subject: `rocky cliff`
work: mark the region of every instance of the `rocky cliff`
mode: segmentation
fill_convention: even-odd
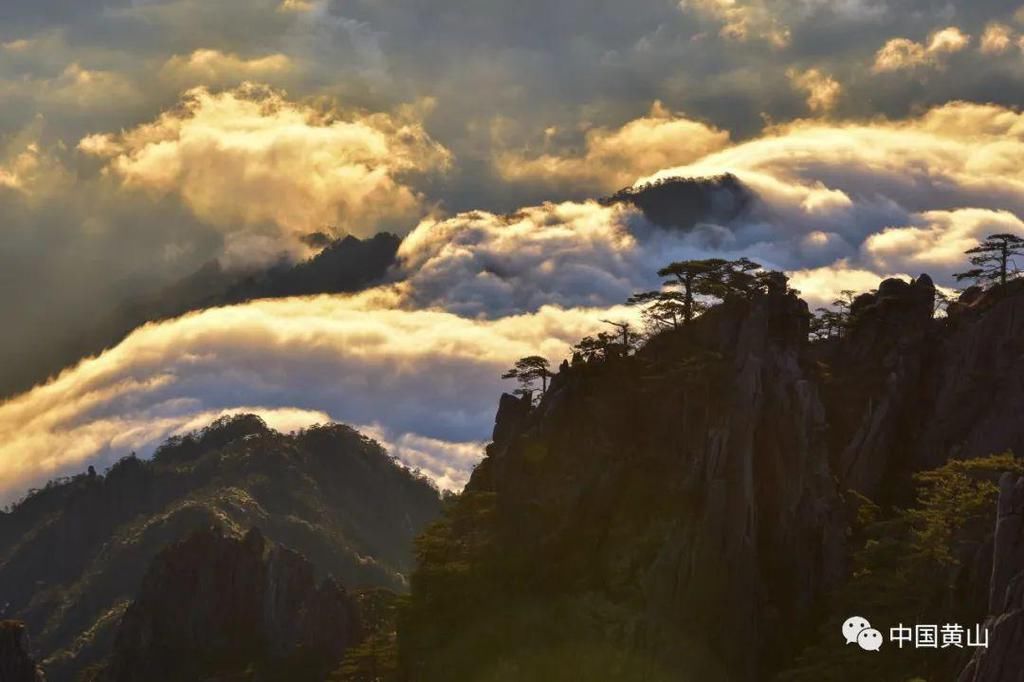
[[[1000,482],[1000,486],[992,556],[992,569],[989,587],[989,617],[986,623],[989,633],[989,647],[978,651],[959,677],[959,682],[1020,682],[1024,673],[1024,478],[1005,473]]]
[[[895,279],[883,282],[876,293],[861,296],[851,305],[852,327],[846,337],[818,351],[831,373],[826,390],[833,451],[843,484],[875,498],[900,497],[910,473],[939,466],[950,458],[974,458],[1008,450],[1024,454],[1024,431],[1015,416],[1024,405],[1024,293],[1020,281],[982,295],[971,289],[962,301],[952,304],[948,318],[933,319],[935,289],[929,277],[923,276],[908,284]]]
[[[332,574],[349,587],[380,586],[403,591],[412,565],[411,544],[417,532],[440,512],[440,496],[432,486],[395,463],[378,444],[344,425],[318,426],[289,436],[273,431],[252,415],[224,419],[193,435],[171,439],[148,461],[127,457],[102,476],[94,471],[51,484],[0,515],[0,605],[6,604],[6,615],[26,622],[50,680],[70,679],[74,672],[104,657],[112,645],[116,627],[140,585],[149,562],[162,548],[196,529],[216,524],[237,536],[256,526],[271,540],[294,548],[309,559],[318,575]]]
[[[268,542],[258,530],[250,530],[243,538],[226,537],[220,529],[204,529],[163,550],[153,561],[142,582],[141,589],[121,620],[109,664],[92,679],[108,682],[150,682],[215,679],[274,680],[322,680],[339,665],[346,650],[360,639],[356,602],[330,578],[317,582],[312,564],[296,552]]]
[[[1011,414],[1024,406],[1024,365],[1019,343],[1024,295],[1010,287],[983,304],[956,306],[945,320],[933,318],[935,287],[925,274],[912,282],[889,280],[852,303],[849,327],[842,338],[814,344],[807,342],[807,307],[795,294],[779,292],[721,304],[682,329],[657,335],[633,356],[564,365],[537,406],[507,395],[501,400],[492,443],[461,499],[421,538],[408,618],[400,634],[402,661],[412,680],[507,679],[722,680],[760,682],[787,665],[824,615],[825,597],[849,577],[852,490],[885,505],[914,501],[913,473],[953,459],[1024,449],[1024,425]]]
[[[19,621],[6,620],[0,622],[0,679],[4,682],[45,682],[45,677],[30,655],[29,646],[25,625]]]

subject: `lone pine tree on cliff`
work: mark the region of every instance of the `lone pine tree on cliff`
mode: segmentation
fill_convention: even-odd
[[[552,374],[549,370],[549,362],[541,356],[527,356],[516,361],[513,367],[502,375],[502,379],[514,379],[518,381],[521,387],[515,393],[522,395],[531,394],[535,383],[539,379],[541,383],[541,394],[545,393],[547,388],[547,380]]]
[[[970,262],[975,268],[953,275],[958,281],[973,280],[979,283],[997,282],[1001,285],[1005,285],[1009,278],[1014,277],[1019,273],[1013,257],[1024,255],[1024,239],[1013,234],[1003,233],[989,236],[977,246],[964,253],[971,255]]]

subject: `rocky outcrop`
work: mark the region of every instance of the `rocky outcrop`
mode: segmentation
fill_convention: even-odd
[[[817,350],[830,373],[823,386],[829,425],[830,447],[843,488],[856,490],[878,501],[907,502],[900,497],[910,493],[909,477],[913,472],[935,468],[952,458],[970,459],[1010,450],[1024,454],[1024,432],[1017,417],[1024,408],[1024,300],[1024,287],[1018,282],[986,291],[968,289],[946,319],[932,319],[935,291],[931,279],[924,275],[909,283],[894,279],[883,282],[876,293],[859,296],[851,306],[851,326],[843,339]]]
[[[455,678],[472,679],[498,662],[522,673],[528,662],[554,654],[538,642],[557,641],[560,652],[582,646],[606,656],[600,672],[612,679],[760,682],[793,662],[795,640],[812,628],[824,596],[845,579],[853,488],[885,507],[914,503],[913,474],[955,458],[982,457],[1012,449],[1024,454],[1024,298],[1024,286],[968,294],[949,319],[934,318],[935,286],[926,274],[912,281],[889,280],[853,301],[843,339],[807,344],[807,307],[793,295],[776,292],[718,305],[690,324],[654,337],[635,354],[563,365],[538,404],[503,396],[487,454],[443,525],[432,534],[414,579],[411,615],[401,638],[406,669],[420,670],[420,680],[449,679],[456,661]],[[957,594],[977,605],[998,604],[987,666],[1012,658],[1024,578],[1011,539],[1019,530],[1004,490],[1001,527],[995,541],[979,538],[958,549]],[[499,633],[486,640],[465,638],[473,632]],[[581,671],[566,661],[559,670]]]
[[[989,647],[978,651],[959,678],[959,682],[1020,682],[1024,677],[1024,478],[1007,473],[1001,477],[995,535],[989,597],[989,618],[985,625],[989,631]]]
[[[0,682],[45,682],[45,677],[30,655],[28,638],[24,624],[18,621],[6,620],[0,622]]]
[[[920,388],[928,370],[929,333],[933,331],[934,284],[926,274],[909,283],[895,278],[883,281],[876,292],[861,295],[852,302],[849,313],[851,321],[848,332],[835,349],[834,356],[828,359],[840,381],[832,390],[829,412],[833,434],[833,450],[838,453],[838,472],[846,487],[874,496],[887,475],[907,468],[906,439],[918,417]]]
[[[355,602],[331,579],[316,583],[313,566],[295,551],[268,543],[257,529],[238,539],[226,536],[217,528],[195,533],[160,553],[153,561],[137,597],[122,619],[109,665],[99,679],[111,682],[152,682],[222,678],[254,680],[275,679],[286,669],[291,680],[320,680],[337,667],[347,648],[359,639]]]
[[[928,367],[929,380],[918,397],[928,408],[919,427],[915,459],[923,469],[936,466],[951,457],[972,458],[1009,450],[1024,456],[1024,432],[1019,417],[1024,409],[1024,281],[1016,281],[986,292],[969,313],[954,316],[933,343],[935,348]]]
[[[445,563],[420,565],[424,600],[463,604],[450,614],[418,602],[414,577],[414,609],[440,633],[450,624],[455,633],[508,627],[497,619],[511,607],[493,602],[496,594],[522,608],[551,609],[550,594],[570,603],[531,626],[533,640],[598,639],[610,657],[608,679],[660,679],[655,670],[685,670],[700,680],[761,680],[777,667],[793,645],[786,633],[806,626],[816,599],[843,573],[843,535],[838,491],[829,467],[825,411],[816,386],[813,367],[803,360],[809,316],[806,305],[791,293],[726,302],[678,332],[657,337],[636,355],[563,367],[538,406],[527,413],[521,400],[504,396],[487,458],[477,467],[455,514],[452,530],[466,544],[484,536],[483,557],[471,558],[461,580],[465,594],[426,594],[446,587],[437,577],[456,561],[448,551],[438,555]],[[418,641],[412,625],[405,640],[407,656],[425,671],[421,679],[473,679],[481,670],[443,668],[435,641]],[[507,660],[526,645],[518,632],[490,651],[482,643],[443,656],[445,660]],[[486,547],[501,548],[492,560]]]

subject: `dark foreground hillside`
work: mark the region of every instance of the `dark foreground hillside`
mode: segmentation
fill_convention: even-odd
[[[977,291],[951,307],[949,319],[933,319],[934,286],[925,275],[912,283],[891,280],[853,302],[850,326],[843,338],[809,343],[807,306],[794,294],[775,291],[718,305],[693,323],[657,336],[636,353],[563,364],[537,407],[526,398],[502,397],[491,444],[465,491],[418,541],[418,566],[399,638],[404,677],[410,681],[641,680],[760,682],[781,676],[793,680],[951,680],[967,664],[972,652],[955,649],[917,658],[890,647],[869,656],[844,647],[839,628],[848,615],[874,616],[880,629],[906,622],[981,622],[987,614],[1020,613],[1020,584],[1003,598],[1009,575],[1024,575],[1023,540],[1003,541],[998,581],[992,578],[997,482],[1004,472],[1021,472],[1020,462],[1003,451],[1024,452],[1024,291],[1015,283],[979,296]],[[1004,626],[1004,651],[1024,645]],[[970,681],[1009,681],[1017,677],[980,676]],[[1002,665],[991,651],[988,670]]]
[[[170,440],[148,461],[127,457],[102,475],[91,472],[51,484],[0,515],[0,603],[3,617],[27,623],[33,650],[50,680],[64,680],[110,653],[116,628],[138,591],[149,564],[161,549],[196,530],[216,526],[232,537],[241,537],[252,528],[259,528],[269,541],[285,545],[306,557],[319,577],[330,575],[349,589],[378,586],[404,591],[414,536],[440,512],[440,497],[435,488],[395,463],[378,444],[348,427],[339,425],[314,427],[290,436],[273,431],[253,415],[222,419],[197,434]]]

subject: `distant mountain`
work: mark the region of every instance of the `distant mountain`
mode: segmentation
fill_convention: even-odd
[[[720,176],[701,178],[668,178],[637,187],[625,188],[601,201],[605,204],[626,203],[639,208],[651,222],[667,229],[691,230],[700,223],[724,224],[743,216],[752,206],[757,195],[732,174],[724,174]]]
[[[402,668],[418,682],[521,679],[668,682],[764,682],[775,679],[805,682],[859,680],[956,679],[972,653],[952,648],[918,655],[891,646],[867,657],[856,647],[843,647],[839,626],[854,612],[885,628],[908,622],[995,623],[999,647],[976,659],[964,680],[1016,681],[1022,607],[1024,561],[1019,490],[1010,494],[1024,463],[1004,451],[1024,452],[1024,353],[1024,281],[964,296],[943,319],[933,317],[935,286],[924,274],[912,283],[892,279],[854,301],[843,338],[808,342],[808,308],[794,293],[771,292],[726,301],[683,327],[657,335],[635,353],[564,363],[538,404],[506,394],[500,402],[492,441],[461,497],[418,540],[418,565],[398,641]],[[1005,477],[997,537],[995,480],[1004,471]]]
[[[191,311],[260,299],[303,295],[358,292],[382,281],[393,264],[401,241],[395,234],[382,233],[364,240],[349,236],[333,240],[320,235],[310,240],[317,246],[325,247],[311,259],[295,264],[283,261],[259,271],[224,269],[218,261],[212,261],[185,278],[155,292],[129,299],[87,330],[77,330],[67,337],[71,340],[47,352],[43,349],[27,356],[23,362],[4,367],[0,380],[0,396],[11,395],[27,389],[82,359],[117,344],[136,328],[146,323],[177,317]]]
[[[104,475],[91,472],[51,483],[0,515],[0,616],[26,622],[32,637],[33,650],[51,682],[72,679],[72,674],[105,657],[111,648],[117,626],[138,591],[151,559],[166,546],[197,530],[217,525],[237,538],[258,527],[269,541],[286,545],[307,557],[318,576],[331,575],[348,588],[380,587],[404,591],[412,564],[411,548],[414,536],[439,513],[441,501],[436,489],[395,462],[378,444],[344,425],[316,426],[292,435],[275,432],[253,415],[221,419],[198,433],[171,439],[158,449],[150,462],[131,457],[119,461]]]

